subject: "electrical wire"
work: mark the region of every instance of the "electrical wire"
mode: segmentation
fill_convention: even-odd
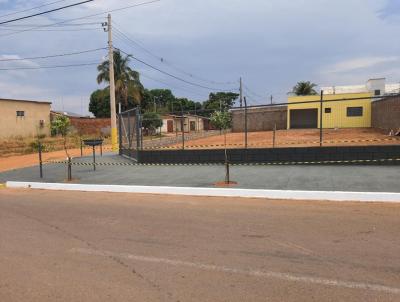
[[[261,95],[256,93],[249,88],[249,87],[244,84],[243,85],[243,86],[247,92],[255,97],[263,98],[264,96]]]
[[[16,58],[0,59],[0,62],[18,61],[29,60],[34,60],[51,58],[60,57],[70,56],[77,55],[94,52],[107,49],[108,48],[105,47],[101,48],[86,50],[75,52],[66,53],[60,54],[51,55],[34,57],[20,58]]]
[[[180,81],[190,85],[213,91],[222,91],[220,90],[215,88],[202,85],[189,81],[165,71],[146,62],[118,48],[115,49],[117,49],[124,53],[124,54],[129,56],[133,59],[141,63],[146,66],[151,68],[161,73]]]
[[[17,32],[0,35],[0,37],[5,37],[31,31],[37,29],[45,27],[57,26],[58,25],[67,23],[79,20],[86,19],[94,17],[103,15],[108,13],[121,11],[124,10],[132,8],[146,5],[151,4],[162,1],[160,0],[151,0],[153,1],[149,1],[136,4],[111,10],[105,11],[98,13],[84,16],[76,18],[66,20],[46,25],[43,25],[34,27],[27,29],[22,30]]]
[[[1,18],[14,15],[25,12],[33,10],[44,7],[54,4],[55,4],[59,3],[64,2],[69,0],[58,0],[53,2],[45,3],[41,5],[27,9],[22,10],[15,12],[5,14],[0,16],[0,18]]]
[[[184,91],[197,95],[198,96],[203,97],[205,96],[197,92],[195,92],[183,87],[179,87],[174,85],[172,85],[161,80],[157,79],[154,78],[145,74],[141,71],[140,70],[140,75],[143,77],[151,80],[162,84],[167,86],[169,88],[176,89]]]
[[[34,32],[72,32],[89,31],[98,31],[101,29],[99,28],[82,28],[80,29],[36,29],[31,31]],[[0,28],[0,31],[9,31],[14,32],[19,31],[16,29],[4,28]]]
[[[0,25],[6,24],[22,20],[38,16],[54,12],[77,6],[87,3],[95,1],[93,0],[86,0],[84,1],[83,1],[65,6],[53,9],[38,13],[22,17],[0,22]]]
[[[39,26],[43,26],[52,25],[50,24],[10,24],[3,24],[5,25],[1,25],[0,28],[4,27],[7,28],[26,27]],[[68,27],[79,26],[94,25],[98,25],[102,23],[98,22],[87,22],[85,23],[77,23],[65,24],[53,25],[56,27]]]
[[[66,68],[77,67],[81,67],[97,65],[102,64],[98,62],[94,63],[95,62],[91,63],[82,63],[65,65],[61,65],[45,66],[31,67],[27,67],[7,68],[0,68],[0,71],[7,71],[26,70],[30,70],[49,69]]]
[[[228,85],[237,84],[234,82],[218,82],[210,80],[205,79],[193,74],[193,73],[186,72],[186,71],[173,65],[167,61],[166,61],[164,57],[161,57],[155,54],[149,50],[140,43],[136,41],[123,32],[114,24],[116,24],[113,20],[114,26],[113,24],[113,29],[119,33],[121,35],[127,40],[133,44],[140,48],[153,57],[159,61],[165,64],[179,72],[188,76],[195,79],[214,85]]]

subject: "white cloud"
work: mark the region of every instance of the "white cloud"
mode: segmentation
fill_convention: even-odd
[[[344,73],[353,71],[361,69],[365,69],[374,67],[378,65],[389,63],[398,62],[400,58],[396,56],[390,56],[388,57],[366,57],[356,58],[339,62],[325,68],[324,69],[324,73]]]

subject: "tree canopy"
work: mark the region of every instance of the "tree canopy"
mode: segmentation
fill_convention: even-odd
[[[119,50],[115,50],[113,54],[114,58],[114,73],[115,81],[116,101],[117,103],[121,102],[123,105],[127,106],[130,98],[134,103],[139,104],[141,103],[144,88],[140,81],[140,77],[138,72],[132,69],[129,65],[131,56],[123,56]],[[98,73],[97,80],[98,84],[105,82],[108,83],[110,82],[109,74],[110,66],[108,59],[103,62],[97,67]]]
[[[309,81],[300,81],[293,87],[292,92],[293,93],[298,96],[316,95],[318,94],[316,90],[313,88],[317,87],[317,84],[313,83],[312,83]]]
[[[239,96],[239,94],[230,92],[219,92],[217,93],[210,93],[209,98],[203,105],[204,109],[219,110],[223,110],[232,108]]]

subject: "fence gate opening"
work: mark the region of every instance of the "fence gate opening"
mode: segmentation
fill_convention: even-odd
[[[120,155],[124,155],[137,160],[138,158],[138,150],[142,149],[141,130],[142,132],[140,110],[137,108],[120,113],[119,116],[119,151]]]

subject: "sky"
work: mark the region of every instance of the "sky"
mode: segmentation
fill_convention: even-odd
[[[274,102],[285,102],[289,91],[299,81],[311,81],[321,86],[364,84],[369,78],[386,77],[389,83],[400,83],[400,44],[397,40],[400,29],[400,0],[170,0],[169,0],[163,0],[154,3],[114,12],[112,16],[114,24],[114,46],[155,67],[199,86],[191,85],[161,73],[133,59],[131,67],[140,72],[142,82],[146,88],[169,88],[177,97],[185,97],[198,101],[205,101],[211,91],[238,91],[239,77],[243,78],[245,93],[251,105],[268,103],[272,94]],[[8,98],[52,101],[54,110],[64,110],[86,115],[91,92],[104,86],[96,83],[96,64],[106,59],[107,49],[78,55],[37,60],[1,61],[12,58],[26,58],[83,51],[107,47],[107,35],[100,24],[106,21],[106,13],[92,17],[88,16],[148,1],[144,0],[96,0],[89,3],[49,14],[15,22],[4,25],[0,25],[0,98]],[[32,8],[56,0],[0,0],[0,22],[77,2],[81,0],[66,0],[47,6],[13,15],[3,16],[11,13]],[[78,64],[94,64],[86,66],[52,69],[14,70],[16,68]],[[85,25],[40,27],[33,31],[17,32],[34,26],[52,24],[82,17],[62,25],[87,23]]]

